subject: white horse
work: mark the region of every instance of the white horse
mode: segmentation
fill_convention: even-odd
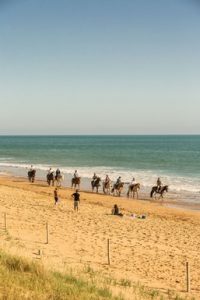
[[[56,186],[59,187],[61,187],[61,184],[64,179],[64,174],[60,174],[62,173],[59,174],[56,176],[55,177]]]

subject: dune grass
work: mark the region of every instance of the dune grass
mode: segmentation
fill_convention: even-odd
[[[162,295],[156,290],[150,289],[139,284],[140,283],[134,284],[128,279],[123,279],[118,282],[110,278],[104,278],[105,285],[98,287],[101,281],[98,275],[95,281],[95,278],[97,274],[91,267],[87,267],[83,272],[90,276],[90,280],[80,278],[71,274],[63,274],[59,272],[53,272],[45,270],[42,264],[30,261],[20,257],[10,255],[0,250],[0,299],[11,300],[22,300],[26,299],[35,300],[106,300],[124,300],[123,296],[113,296],[110,287],[120,287],[131,289],[131,293],[129,293],[129,300],[131,294],[131,300],[142,300],[146,299],[157,300],[183,300],[196,299],[188,297],[179,297],[176,293],[169,291],[168,295]]]
[[[64,275],[60,273],[47,271],[38,263],[30,262],[19,257],[9,255],[1,251],[0,252],[0,299],[16,300],[29,299],[40,300],[53,299],[57,300],[61,299],[72,300],[102,300],[107,299],[118,300],[122,300],[122,298],[113,296],[108,288],[99,288],[94,285],[70,275]]]

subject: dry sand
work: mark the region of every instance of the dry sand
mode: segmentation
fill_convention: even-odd
[[[125,279],[134,282],[140,281],[144,285],[158,289],[165,292],[169,289],[184,293],[186,288],[185,269],[186,260],[190,263],[191,273],[191,293],[196,299],[200,299],[200,212],[169,208],[159,203],[141,200],[129,200],[122,198],[102,195],[94,193],[88,193],[80,191],[81,196],[80,209],[78,213],[73,211],[72,189],[62,188],[58,190],[61,200],[57,206],[54,205],[53,192],[54,188],[47,186],[45,182],[36,181],[33,185],[22,178],[14,178],[3,176],[0,179],[0,245],[4,250],[34,259],[39,259],[38,250],[42,252],[41,259],[46,266],[64,271],[70,267],[78,270],[88,265],[95,270],[106,276],[111,276],[117,280]],[[110,215],[111,209],[116,202],[124,214],[123,218]],[[110,257],[111,265],[108,267],[107,248],[107,239],[110,239]],[[146,219],[131,218],[131,212],[138,215],[146,214]],[[46,221],[49,226],[49,244],[46,244]],[[6,212],[7,233],[4,232],[4,216]],[[131,299],[131,294],[127,298]]]

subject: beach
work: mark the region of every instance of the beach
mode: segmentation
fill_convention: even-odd
[[[139,282],[143,285],[156,289],[166,296],[169,290],[186,295],[186,262],[190,262],[191,290],[190,296],[200,299],[200,260],[199,256],[200,242],[200,212],[190,210],[168,207],[166,202],[143,200],[135,200],[87,192],[80,190],[81,199],[79,212],[74,212],[71,194],[75,191],[71,188],[61,187],[59,191],[60,202],[55,207],[53,195],[54,187],[48,187],[45,181],[39,180],[32,184],[28,182],[26,178],[18,177],[0,176],[0,204],[1,248],[12,254],[16,254],[40,261],[48,268],[63,271],[71,269],[75,272],[80,273],[88,267],[98,273],[101,278],[109,278],[122,282]],[[131,287],[126,286],[112,285],[112,290],[120,291],[128,299],[133,299]],[[112,216],[111,211],[114,204],[118,205],[124,217]],[[108,263],[108,239],[109,241],[109,254],[110,266]],[[142,219],[143,214],[146,218]]]

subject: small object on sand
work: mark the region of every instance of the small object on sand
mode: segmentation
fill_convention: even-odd
[[[137,216],[137,215],[133,213],[132,215],[131,213],[131,218],[135,219]]]
[[[146,219],[146,215],[145,214],[143,214],[137,217],[140,219]]]

